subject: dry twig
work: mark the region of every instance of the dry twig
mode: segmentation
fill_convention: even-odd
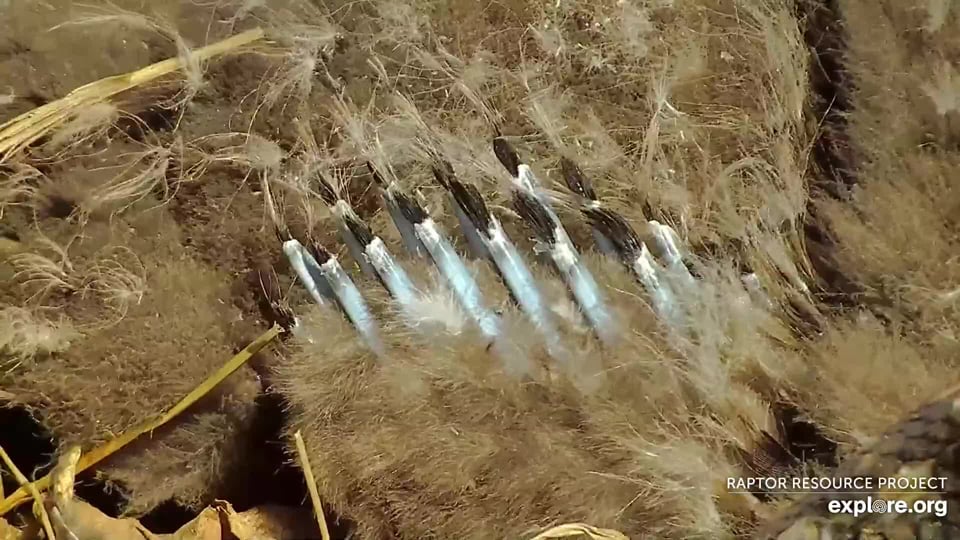
[[[11,472],[21,486],[17,493],[25,489],[35,501],[35,509],[42,523],[46,536],[48,540],[55,540],[55,536],[53,532],[52,524],[44,506],[42,497],[38,489],[25,477],[2,447],[0,447],[0,458]]]
[[[57,532],[63,538],[70,540],[78,540],[77,535],[72,532],[66,523],[63,515],[69,505],[73,502],[76,467],[82,454],[79,446],[71,446],[59,459],[55,468],[51,473],[52,479],[52,496],[53,504],[50,511],[51,521]]]
[[[0,165],[17,153],[50,132],[56,127],[65,124],[78,111],[103,102],[115,95],[153,81],[181,69],[184,65],[184,59],[179,57],[161,61],[132,72],[104,78],[79,87],[62,98],[31,110],[0,125]],[[201,62],[226,53],[261,39],[265,32],[260,28],[255,28],[198,49],[191,54],[191,61]]]
[[[330,534],[326,523],[321,501],[312,468],[310,465],[308,456],[304,441],[299,430],[294,435],[296,446],[304,475],[321,534],[322,540],[330,540]]]

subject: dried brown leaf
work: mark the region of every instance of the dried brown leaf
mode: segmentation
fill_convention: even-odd
[[[266,506],[255,508],[239,513],[234,510],[231,504],[225,501],[216,501],[212,506],[205,509],[199,516],[172,535],[160,537],[169,540],[219,540],[227,538],[239,540],[290,540],[317,536],[316,527],[309,512],[305,509],[274,506]]]
[[[112,540],[158,540],[163,537],[154,535],[136,520],[128,518],[111,518],[86,502],[73,498],[64,508],[60,508],[60,514],[65,525],[79,539],[98,538],[108,538]]]

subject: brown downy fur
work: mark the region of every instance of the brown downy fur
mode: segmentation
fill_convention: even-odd
[[[303,432],[324,498],[366,538],[510,538],[562,521],[581,521],[653,538],[724,538],[742,534],[765,512],[754,499],[725,491],[728,476],[785,474],[798,464],[776,412],[786,401],[849,451],[869,443],[887,425],[949,383],[956,367],[954,191],[949,181],[957,163],[957,10],[938,0],[919,5],[839,1],[850,50],[846,58],[855,88],[848,117],[856,191],[849,200],[817,200],[816,218],[828,224],[836,269],[854,284],[865,313],[832,313],[816,303],[800,230],[808,206],[809,156],[820,117],[807,112],[809,64],[794,3],[769,0],[506,2],[311,2],[221,2],[214,17],[185,1],[178,24],[127,14],[121,18],[167,46],[149,53],[186,58],[208,29],[263,24],[271,36],[262,54],[240,55],[209,67],[190,64],[183,92],[165,98],[191,107],[173,109],[161,149],[127,142],[114,148],[144,155],[144,174],[101,193],[83,186],[103,179],[97,157],[42,163],[80,149],[96,157],[117,110],[82,111],[41,151],[0,188],[0,211],[15,216],[21,239],[0,276],[30,282],[31,299],[4,289],[0,341],[16,401],[32,405],[60,439],[90,445],[165,408],[227,357],[251,326],[226,299],[225,282],[262,264],[279,268],[270,298],[292,292],[291,303],[303,322],[292,350],[273,375],[291,410],[289,429]],[[451,330],[424,334],[405,326],[375,280],[356,277],[381,322],[390,353],[375,360],[339,314],[311,306],[291,283],[257,197],[258,176],[272,183],[289,229],[338,251],[329,214],[310,192],[309,170],[374,165],[423,203],[461,249],[463,241],[442,188],[431,179],[430,159],[448,159],[460,179],[477,187],[530,265],[534,259],[530,228],[510,208],[506,172],[492,152],[491,137],[503,134],[539,177],[624,326],[622,343],[602,349],[574,316],[567,291],[542,260],[532,269],[583,372],[595,385],[570,384],[550,362],[535,329],[513,305],[489,263],[472,262],[489,306],[502,310],[506,329],[544,370],[526,382],[507,377],[423,260],[399,259],[430,294],[417,315]],[[144,511],[169,496],[194,505],[213,494],[245,432],[256,388],[251,374],[240,374],[194,413],[108,463],[102,474],[131,488],[131,511]],[[592,254],[589,228],[556,169],[561,155],[574,160],[594,182],[599,201],[648,239],[650,218],[672,225],[700,264],[701,289],[687,301],[695,334],[677,341],[656,320],[641,289],[619,263]],[[383,212],[377,214],[368,175],[349,175],[351,202],[399,256],[397,233]],[[151,199],[168,202],[184,236],[165,228],[123,232]],[[741,272],[755,272],[764,293],[752,298],[741,285]],[[39,237],[24,198],[42,207]],[[154,192],[132,207],[130,198]]]
[[[622,343],[602,349],[590,333],[566,326],[565,338],[580,366],[599,366],[603,375],[588,395],[563,378],[523,383],[499,373],[496,356],[473,339],[416,334],[393,320],[381,318],[390,353],[375,360],[337,313],[310,307],[298,345],[277,368],[274,379],[291,407],[290,430],[303,432],[324,500],[357,524],[361,538],[513,538],[558,522],[581,521],[618,529],[633,537],[722,538],[742,534],[757,517],[755,498],[725,492],[726,477],[794,467],[772,405],[795,394],[816,376],[804,363],[793,322],[799,306],[813,312],[807,265],[798,231],[806,203],[803,120],[806,58],[791,7],[777,3],[732,1],[639,8],[625,2],[577,3],[555,11],[535,3],[496,4],[481,12],[473,2],[450,2],[444,7],[477,25],[455,24],[414,3],[384,2],[369,11],[354,10],[336,22],[365,39],[382,86],[399,90],[389,94],[351,83],[331,105],[338,137],[328,148],[335,159],[372,161],[407,190],[420,192],[432,215],[462,249],[463,238],[448,202],[428,169],[433,155],[450,161],[459,179],[476,186],[536,274],[541,290],[560,311],[570,297],[549,266],[534,262],[530,228],[509,209],[508,175],[490,146],[498,128],[555,198],[559,214],[603,287],[623,329]],[[704,287],[689,301],[697,336],[672,342],[648,306],[645,292],[619,263],[592,253],[589,228],[554,167],[562,154],[576,161],[596,185],[601,204],[620,212],[641,235],[649,218],[673,225],[692,252],[703,255]],[[487,299],[502,308],[508,334],[536,352],[539,364],[550,366],[536,332],[515,307]],[[771,306],[749,299],[736,267],[750,266],[758,275]],[[495,274],[483,271],[478,278],[485,295],[507,297]],[[391,223],[381,214],[370,223],[400,253]],[[436,46],[441,35],[454,37],[457,61]],[[412,276],[427,273],[426,262],[402,259]],[[365,296],[377,295],[378,284],[358,279]],[[526,28],[537,41],[528,47],[514,28]],[[510,35],[489,41],[486,24]],[[442,82],[422,78],[424,67]],[[587,41],[604,47],[577,47]]]
[[[838,1],[833,23],[846,48],[840,60],[843,72],[830,75],[843,83],[837,105],[843,114],[840,123],[827,127],[836,148],[839,188],[815,200],[817,214],[828,231],[832,270],[844,279],[831,284],[858,305],[832,319],[825,335],[811,343],[809,358],[817,373],[817,382],[801,395],[800,405],[840,446],[847,459],[835,472],[840,476],[935,475],[956,478],[953,430],[956,392],[937,397],[957,383],[957,333],[960,329],[954,292],[960,284],[960,266],[956,264],[958,190],[953,186],[960,157],[960,114],[955,60],[960,50],[960,13],[948,2]],[[864,538],[864,530],[888,538],[949,537],[958,531],[951,512],[945,519],[922,514],[879,520],[847,520],[825,514],[827,495],[804,497],[761,532],[763,537],[792,538],[828,534]],[[952,498],[956,488],[949,484],[944,498]]]
[[[870,489],[873,499],[899,499],[911,502],[921,499],[935,506],[933,512],[870,512],[856,517],[828,512],[828,504],[834,500],[866,499],[867,493],[818,493],[806,495],[797,503],[783,510],[757,531],[756,539],[831,538],[886,538],[894,540],[909,540],[919,538],[954,538],[960,531],[960,521],[950,508],[958,503],[956,454],[958,445],[958,405],[958,387],[954,387],[916,408],[885,429],[876,441],[865,444],[837,468],[836,476],[842,478],[912,478],[925,477],[946,479],[941,489],[934,488],[919,496],[913,493],[893,493],[888,489]]]
[[[960,95],[955,59],[960,51],[960,15],[943,2],[839,2],[839,11],[848,49],[844,59],[850,86],[846,129],[852,162],[846,164],[853,180],[847,200],[824,199],[817,202],[830,232],[836,268],[861,289],[856,298],[865,309],[838,323],[818,345],[817,361],[823,382],[816,400],[822,411],[838,411],[817,420],[847,442],[861,444],[956,381],[959,321],[956,310],[960,271],[956,258],[960,193],[954,185],[960,157],[960,113],[955,97]]]
[[[64,243],[69,262],[64,279],[73,290],[51,292],[43,304],[60,308],[37,311],[49,320],[48,327],[5,319],[3,332],[18,331],[21,339],[4,339],[17,363],[3,374],[3,389],[10,403],[30,408],[62,448],[77,443],[86,450],[162,413],[230,358],[234,351],[239,312],[229,304],[228,276],[187,255],[179,245],[180,233],[163,211],[149,211],[131,220],[118,220],[113,224],[87,223],[83,237]],[[260,385],[254,373],[244,369],[227,380],[223,387],[173,423],[103,465],[99,473],[106,481],[119,485],[127,495],[126,512],[141,514],[170,499],[190,507],[200,507],[216,495],[216,487],[248,443],[242,434],[251,421]],[[36,232],[24,238],[26,246],[43,247]],[[66,348],[43,336],[53,333],[70,341]],[[15,257],[11,261],[14,268],[26,262]],[[37,284],[27,284],[22,291],[24,295]]]
[[[294,352],[276,368],[275,382],[292,407],[290,430],[303,432],[324,498],[341,514],[356,520],[362,538],[470,538],[515,537],[559,521],[580,521],[621,530],[629,535],[668,538],[717,538],[733,536],[751,516],[751,499],[723,492],[724,478],[745,472],[739,463],[744,452],[764,451],[762,432],[779,435],[760,394],[779,381],[761,366],[775,357],[786,367],[782,351],[756,344],[757,318],[732,316],[731,340],[720,351],[676,350],[666,342],[632,278],[615,263],[588,258],[619,320],[628,324],[622,344],[604,351],[592,339],[569,339],[581,364],[602,363],[601,383],[589,396],[581,393],[566,379],[523,382],[504,374],[497,358],[474,336],[419,335],[388,319],[383,326],[392,346],[390,356],[378,360],[367,353],[354,331],[335,310],[311,307]],[[556,365],[541,352],[536,330],[513,307],[507,306],[504,315],[508,335],[546,366]],[[569,301],[565,290],[546,270],[537,269],[538,282],[553,306]],[[480,285],[485,292],[500,288],[496,277],[482,271]],[[716,298],[704,298],[701,305],[724,310]],[[423,264],[407,260],[411,273]],[[755,312],[747,303],[740,309]]]
[[[261,332],[253,288],[239,278],[262,262],[271,267],[279,258],[272,232],[262,230],[262,202],[245,177],[253,169],[273,169],[284,154],[272,140],[262,145],[257,134],[234,133],[210,111],[229,101],[232,115],[240,98],[228,94],[243,85],[218,87],[216,76],[190,58],[191,49],[225,35],[223,25],[210,25],[211,7],[188,2],[137,3],[85,6],[54,0],[49,11],[6,6],[2,26],[14,53],[2,68],[37,75],[10,80],[16,106],[0,111],[3,122],[30,108],[28,98],[48,102],[93,79],[133,70],[171,56],[187,60],[185,86],[170,79],[75,114],[24,154],[11,156],[0,171],[0,212],[3,240],[0,250],[0,391],[3,404],[29,408],[60,449],[75,443],[87,450],[163,413]],[[245,367],[190,411],[96,467],[96,473],[109,484],[118,485],[127,497],[123,510],[136,516],[170,500],[196,509],[229,491],[222,486],[232,480],[250,445],[255,399],[262,388],[253,371]],[[202,93],[211,108],[185,116],[183,105]],[[114,52],[77,60],[73,53],[90,48]],[[258,75],[251,76],[242,92],[255,89]],[[289,276],[281,276],[281,291],[289,289]],[[144,10],[142,14],[123,11],[127,7]]]
[[[0,172],[0,218],[20,236],[15,249],[0,251],[0,387],[5,402],[29,408],[61,448],[75,442],[87,450],[168,409],[261,332],[256,299],[258,288],[242,280],[249,270],[281,261],[272,231],[263,231],[262,200],[253,190],[258,172],[275,169],[284,152],[270,139],[229,129],[243,94],[256,88],[260,71],[230,85],[218,62],[198,64],[188,57],[191,49],[238,30],[210,23],[210,6],[189,2],[137,3],[85,6],[54,0],[45,20],[36,18],[35,10],[5,9],[4,32],[18,51],[13,68],[38,75],[16,81],[15,93],[28,97],[33,87],[44,88],[44,102],[94,79],[136,69],[170,56],[188,60],[184,86],[171,79],[118,97],[110,106],[79,112],[24,155],[13,156],[10,167]],[[145,514],[167,499],[196,509],[235,488],[228,484],[251,446],[255,401],[262,388],[253,371],[245,367],[185,415],[97,466],[96,473],[109,484],[119,485],[127,496],[124,511],[134,515]],[[115,53],[80,60],[62,52],[77,44]],[[283,274],[276,288],[286,293],[291,279]],[[24,109],[0,110],[4,121]],[[246,59],[257,68],[266,65],[251,54]],[[120,11],[117,6],[143,10],[142,14]],[[85,20],[47,32],[52,25]],[[182,106],[189,102],[195,108],[189,115]],[[242,112],[250,120],[255,104]],[[294,227],[299,213],[288,211]]]

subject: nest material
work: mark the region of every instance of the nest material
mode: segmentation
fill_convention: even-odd
[[[915,489],[909,493],[896,493],[895,489],[877,489],[873,492],[818,494],[806,496],[787,508],[756,534],[757,539],[780,539],[821,537],[868,538],[880,537],[898,540],[917,538],[953,538],[960,533],[960,523],[955,512],[947,511],[945,516],[935,516],[934,511],[896,514],[888,512],[864,513],[860,516],[828,512],[830,502],[836,500],[866,501],[868,496],[876,500],[891,501],[902,500],[912,504],[916,501],[945,501],[947,510],[960,502],[960,487],[956,457],[960,443],[960,393],[955,389],[946,395],[917,409],[884,431],[877,441],[860,449],[838,467],[834,474],[835,479],[870,478],[874,487],[879,486],[880,479],[946,478],[946,482],[929,490],[943,493],[919,494]]]
[[[368,537],[511,537],[561,521],[578,520],[639,535],[718,538],[736,533],[743,504],[713,489],[716,480],[742,472],[742,453],[762,452],[767,441],[782,442],[767,407],[786,395],[806,410],[842,412],[818,422],[838,438],[858,441],[917,400],[890,366],[897,360],[878,356],[870,395],[850,391],[832,356],[848,354],[851,336],[886,344],[924,359],[908,376],[924,386],[949,378],[955,356],[955,264],[929,265],[932,260],[952,261],[955,199],[947,181],[955,168],[956,118],[950,65],[940,68],[901,52],[937,49],[945,59],[954,53],[957,15],[931,1],[928,12],[896,5],[840,4],[850,36],[849,68],[857,80],[850,130],[861,188],[853,202],[820,201],[835,241],[838,269],[868,292],[877,319],[901,324],[886,326],[838,317],[824,337],[801,346],[781,320],[781,308],[805,289],[808,271],[797,229],[807,203],[802,115],[806,94],[806,57],[792,7],[769,1],[682,2],[647,10],[624,3],[576,4],[562,14],[529,4],[515,8],[450,1],[452,12],[471,15],[427,24],[416,7],[391,4],[357,10],[353,26],[383,58],[395,54],[406,70],[409,58],[442,59],[427,36],[450,31],[469,55],[460,82],[488,102],[488,108],[436,96],[427,78],[415,77],[410,90],[444,150],[455,149],[457,171],[481,177],[503,172],[469,160],[489,152],[487,127],[469,117],[488,112],[513,133],[544,132],[524,149],[528,161],[545,173],[559,153],[573,153],[597,179],[598,193],[639,228],[650,216],[673,222],[693,244],[719,258],[707,265],[706,290],[694,309],[698,339],[679,348],[667,344],[628,278],[594,264],[621,318],[631,323],[623,346],[599,352],[583,332],[566,332],[582,359],[601,362],[608,374],[597,393],[586,397],[562,381],[522,384],[499,373],[484,345],[473,335],[418,337],[394,320],[387,325],[392,354],[375,361],[337,314],[319,312],[306,319],[301,347],[277,369],[277,380],[292,409],[291,432],[302,429],[325,497]],[[190,261],[169,262],[147,262],[150,291],[112,331],[120,338],[107,342],[90,333],[63,355],[27,363],[21,399],[46,405],[45,420],[65,439],[89,443],[171,403],[170,395],[194,384],[230,348],[223,322],[236,314],[218,304],[221,275]],[[255,386],[247,375],[196,416],[162,435],[172,448],[148,447],[112,462],[106,473],[134,487],[134,511],[173,495],[195,503],[228,464],[220,459],[245,424]],[[755,270],[773,298],[773,313],[733,295],[737,277],[723,258],[731,255]],[[377,157],[408,167],[413,155],[409,117],[380,125],[383,145]],[[478,42],[506,20],[512,29],[534,29],[540,50],[526,57],[520,34],[488,42],[495,64],[482,64]],[[536,333],[512,308],[504,309],[513,336],[537,351]],[[892,410],[859,414],[876,392],[891,395]],[[372,86],[357,82],[346,89],[356,105],[374,100]],[[919,416],[946,430],[950,415],[935,407]],[[351,140],[354,130],[335,151],[350,157],[368,141]],[[559,304],[563,289],[538,269],[539,278]],[[485,196],[500,204],[501,190],[479,177]],[[422,174],[402,174],[403,187],[422,187]],[[638,93],[624,79],[653,81]],[[6,140],[15,150],[37,133]],[[346,120],[360,123],[359,110],[347,109]],[[145,475],[139,455],[157,465]],[[175,292],[187,295],[183,305],[169,302]],[[105,360],[69,363],[81,354]],[[485,274],[484,291],[498,286]],[[928,83],[917,92],[914,76]],[[904,186],[903,177],[923,179]]]
[[[479,538],[524,536],[559,522],[579,521],[637,536],[648,534],[663,538],[726,538],[737,530],[720,516],[735,514],[746,505],[713,489],[739,470],[738,443],[758,452],[760,430],[773,430],[761,400],[748,398],[753,391],[747,383],[769,378],[752,359],[737,366],[735,380],[715,379],[709,393],[702,384],[709,370],[695,354],[688,359],[673,357],[647,306],[638,296],[637,286],[623,273],[601,264],[593,266],[611,299],[618,320],[631,321],[633,330],[619,347],[601,351],[588,333],[577,344],[577,362],[603,366],[596,392],[584,395],[562,376],[524,383],[506,374],[478,336],[419,335],[406,331],[387,332],[392,351],[379,361],[365,349],[352,328],[334,311],[317,308],[304,318],[296,351],[278,365],[273,379],[291,407],[290,433],[299,430],[307,444],[323,500],[356,523],[363,538]],[[557,367],[545,355],[534,328],[511,306],[502,313],[510,336],[557,376]],[[552,306],[566,298],[562,287],[544,287]],[[714,411],[714,423],[704,417],[699,428],[692,420],[703,414],[705,405]],[[497,286],[490,276],[480,286],[485,291]],[[551,283],[555,278],[539,272],[539,283]]]
[[[163,412],[218,368],[234,352],[228,323],[239,315],[223,300],[230,297],[223,275],[194,260],[162,258],[144,261],[146,292],[116,325],[103,329],[88,329],[67,350],[21,363],[4,386],[14,402],[34,410],[42,424],[56,437],[62,447],[76,443],[87,449]],[[209,501],[222,477],[243,453],[245,427],[250,426],[260,385],[254,373],[247,368],[229,378],[214,396],[209,396],[185,416],[107,463],[101,473],[107,480],[119,484],[128,495],[127,511],[136,515],[147,511],[169,498],[195,508]],[[95,303],[84,308],[106,315]],[[68,312],[80,309],[75,304]]]

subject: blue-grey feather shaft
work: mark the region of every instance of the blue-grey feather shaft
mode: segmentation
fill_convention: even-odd
[[[666,268],[674,279],[680,286],[689,291],[696,290],[696,280],[684,263],[682,253],[678,245],[679,238],[673,229],[654,220],[648,222],[653,232],[654,240],[665,264]]]
[[[302,253],[305,265],[309,268],[313,268],[323,276],[329,284],[342,310],[364,340],[368,347],[378,355],[385,355],[385,347],[380,337],[377,323],[361,293],[353,281],[344,270],[335,256],[331,256],[328,260],[321,264],[308,252],[304,249]]]
[[[290,239],[283,243],[282,249],[291,266],[294,270],[307,292],[316,303],[320,305],[326,305],[330,302],[335,302],[335,296],[329,284],[323,276],[318,272],[315,273],[311,272],[311,268],[306,265],[303,257],[306,252],[300,242],[294,239]]]
[[[579,308],[602,341],[608,344],[612,343],[619,337],[619,331],[600,289],[588,268],[584,265],[576,248],[555,212],[532,193],[519,188],[514,191],[514,206],[519,214],[533,229],[540,241],[546,245],[545,251],[563,278]]]
[[[338,222],[338,230],[341,238],[346,245],[352,257],[359,267],[362,273],[368,277],[373,278],[377,275],[374,269],[367,260],[364,253],[364,249],[362,245],[345,224],[341,218]]]
[[[477,323],[485,337],[492,340],[498,338],[500,334],[500,323],[495,314],[484,305],[483,296],[474,278],[452,245],[440,231],[434,222],[430,218],[413,226],[419,240],[431,257],[440,272],[469,316]]]
[[[492,258],[521,309],[534,324],[543,336],[549,352],[557,361],[566,362],[570,360],[569,353],[563,345],[558,329],[554,323],[553,316],[546,304],[533,276],[514,245],[509,239],[496,219],[492,217],[492,228],[488,232],[486,244]]]
[[[617,257],[617,252],[614,243],[604,234],[595,228],[591,228],[592,235],[594,239],[594,243],[599,253],[609,257]]]
[[[385,192],[385,205],[401,237],[402,242],[408,253],[417,256],[423,256],[425,253],[425,247],[418,238],[414,228],[414,224],[404,216],[391,192]]]
[[[408,320],[408,322],[415,323],[412,315],[418,294],[415,286],[402,266],[397,262],[379,237],[375,237],[365,248],[365,252],[371,264],[375,269],[388,291],[400,307],[401,311]]]
[[[479,232],[460,206],[450,197],[456,218],[467,241],[467,245],[472,255],[478,259],[486,259],[490,257],[489,252],[479,235]]]

